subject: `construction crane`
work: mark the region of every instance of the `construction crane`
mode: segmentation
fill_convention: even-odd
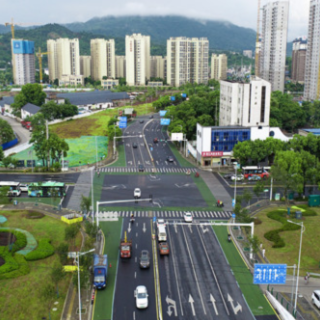
[[[24,26],[28,26],[37,25],[39,24],[31,23],[15,23],[12,17],[11,22],[7,22],[6,21],[5,26],[11,26],[12,39],[16,38],[15,37],[14,28],[15,25]]]
[[[259,44],[260,26],[260,8],[261,0],[258,0],[258,6],[257,23],[257,27],[256,40],[255,57],[255,76],[259,76],[259,51],[258,53],[259,48]]]
[[[41,52],[41,48],[39,46],[39,50],[40,51],[36,52],[36,55],[39,61],[39,72],[40,84],[41,84],[43,79],[42,68],[42,59],[43,55],[49,54],[51,52]]]

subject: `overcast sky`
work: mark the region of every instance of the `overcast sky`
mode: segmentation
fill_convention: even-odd
[[[49,1],[37,0],[0,0],[0,24],[10,21],[12,16],[16,22],[21,22],[38,24],[55,23],[85,22],[94,17],[101,17],[109,15],[160,15],[173,14],[197,18],[227,20],[234,24],[256,30],[257,18],[257,6],[258,0],[167,0],[154,1],[146,0],[118,0],[114,1],[98,0],[53,0]],[[290,0],[288,42],[299,36],[307,35],[308,16],[309,4],[310,0]],[[268,2],[267,0],[261,0],[262,6]]]

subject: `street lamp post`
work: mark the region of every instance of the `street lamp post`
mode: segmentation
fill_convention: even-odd
[[[79,306],[79,320],[83,319],[82,318],[81,313],[81,301],[80,278],[79,264],[79,260],[80,256],[84,255],[88,253],[94,252],[95,250],[96,249],[92,249],[86,252],[80,253],[78,250],[77,255],[77,261],[78,277],[78,290]]]
[[[295,224],[301,227],[300,242],[299,253],[298,262],[297,277],[296,286],[295,299],[294,308],[296,312],[297,302],[297,298],[299,282],[299,278],[300,264],[301,257],[302,239],[303,233],[305,230],[305,228],[303,224],[303,221],[299,223],[291,221],[292,220],[286,220],[290,223]]]
[[[237,166],[234,166],[235,172],[235,181],[234,196],[234,207],[236,204],[236,189],[237,183],[236,185],[237,177]]]

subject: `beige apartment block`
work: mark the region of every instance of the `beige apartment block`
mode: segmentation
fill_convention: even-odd
[[[126,81],[128,85],[146,85],[146,80],[150,80],[150,36],[146,36],[139,34],[135,34],[131,35],[126,35],[125,41],[126,63]]]
[[[162,56],[151,56],[150,59],[150,78],[159,78],[164,79],[165,57],[164,59]]]
[[[80,56],[80,74],[84,76],[84,78],[91,76],[91,56]]]
[[[116,78],[125,78],[126,76],[126,61],[125,56],[115,56],[115,62]]]
[[[311,0],[309,10],[308,41],[306,55],[305,74],[304,81],[304,100],[318,100],[320,92],[319,74],[320,64],[320,35],[319,31],[320,27],[320,0]]]
[[[227,78],[227,58],[226,54],[222,54],[216,55],[218,54],[212,54],[211,61],[211,79],[220,80],[226,80]]]
[[[91,64],[92,68],[91,71],[91,75],[94,80],[99,80],[106,76],[110,78],[116,78],[115,65],[115,43],[113,39],[108,40],[102,39],[92,39],[90,43],[91,51]]]
[[[287,1],[268,2],[262,9],[262,38],[260,58],[260,68],[259,73],[260,77],[270,82],[271,83],[272,91],[278,90],[284,92],[286,55],[287,39],[289,8],[289,2]]]
[[[79,39],[74,39],[60,38],[56,40],[47,40],[47,51],[49,52],[48,57],[49,77],[52,82],[56,79],[61,79],[62,75],[80,75],[80,64],[79,43]]]
[[[208,71],[209,73],[208,65],[209,41],[205,38],[194,38],[178,37],[176,38],[170,38],[167,42],[167,59],[166,63],[167,83],[178,87],[187,82],[196,83],[208,83]]]
[[[307,40],[300,38],[298,38],[293,41],[292,54],[292,59],[291,78],[292,80],[297,82],[302,83],[304,82],[305,70],[306,55],[307,47]]]

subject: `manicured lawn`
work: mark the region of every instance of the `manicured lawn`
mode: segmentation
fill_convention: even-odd
[[[175,157],[181,166],[182,167],[194,167],[194,165],[192,164],[184,158],[183,158],[179,152],[173,144],[169,143],[169,146]]]
[[[0,319],[15,319],[19,320],[30,319],[41,319],[45,317],[49,320],[49,314],[41,295],[41,290],[45,284],[49,282],[51,269],[55,262],[59,261],[58,254],[42,260],[28,262],[30,269],[30,274],[13,279],[5,280],[0,280]],[[48,238],[52,240],[52,245],[56,248],[64,239],[64,235],[66,224],[58,220],[46,216],[40,219],[25,219],[26,211],[0,211],[0,214],[6,216],[8,220],[1,226],[6,227],[20,228],[31,232],[37,240]],[[63,280],[59,285],[59,291],[60,297],[55,300],[59,303],[56,305],[57,311],[51,313],[51,320],[60,319],[64,301],[70,280],[71,274],[67,274]],[[82,240],[77,237],[77,245]]]
[[[228,236],[227,228],[223,226],[213,226],[214,231],[216,234],[222,248],[230,265],[235,277],[246,300],[252,312],[255,316],[262,315],[275,315],[267,300],[260,289],[258,285],[253,285],[253,276],[243,261],[235,246],[227,241],[227,234]]]
[[[98,291],[97,296],[95,301],[94,314],[94,319],[98,320],[103,319],[112,319],[112,309],[116,278],[117,269],[119,252],[119,245],[121,233],[122,220],[120,217],[119,221],[105,222],[100,222],[100,226],[105,236],[105,241],[104,254],[108,254],[108,261],[109,265],[108,272],[107,285],[105,289]]]
[[[107,136],[107,127],[109,120],[115,116],[119,116],[119,110],[123,110],[125,108],[131,108],[130,104],[129,106],[119,108],[103,110],[103,111],[93,113],[93,114],[87,117],[82,118],[68,121],[52,125],[50,125],[50,130],[56,133],[59,137],[67,139],[68,138],[79,138],[82,136]],[[138,117],[140,115],[147,114],[154,111],[153,105],[149,103],[133,107],[137,112]]]
[[[193,173],[192,176],[194,182],[197,186],[203,198],[206,202],[207,204],[210,208],[214,207],[215,208],[210,210],[221,211],[221,208],[216,207],[216,204],[217,202],[215,198],[210,190],[206,184],[200,176],[196,178],[194,175]]]
[[[290,266],[297,265],[298,261],[300,237],[301,231],[299,230],[281,232],[280,235],[284,240],[286,245],[282,248],[272,248],[272,243],[264,238],[264,234],[270,230],[279,228],[283,225],[281,223],[267,217],[268,212],[275,210],[275,208],[270,208],[259,213],[255,216],[263,222],[255,227],[255,233],[263,244],[263,246],[266,250],[266,256],[271,263],[284,263]],[[311,216],[303,217],[303,222],[305,227],[305,231],[303,234],[303,238],[301,256],[301,261],[302,275],[304,276],[306,272],[311,271],[309,272],[319,273],[320,271],[319,267],[320,261],[318,250],[320,239],[319,227],[320,221],[320,208],[311,208],[319,214],[316,216]],[[296,222],[300,222],[302,220],[296,220],[291,217],[289,219]],[[284,212],[286,212],[286,207],[283,206]],[[287,270],[290,272],[291,268]]]

